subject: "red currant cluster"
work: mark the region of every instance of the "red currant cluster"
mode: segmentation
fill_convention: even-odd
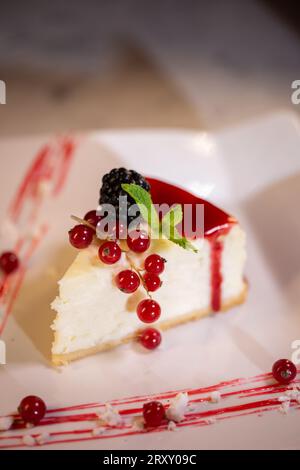
[[[124,270],[117,274],[115,281],[118,288],[124,293],[131,294],[135,292],[142,283],[150,298],[142,300],[137,307],[137,314],[140,320],[145,323],[152,323],[158,320],[161,314],[161,308],[157,301],[152,299],[149,293],[157,290],[162,283],[158,275],[163,272],[164,268],[165,260],[155,253],[147,257],[144,264],[145,272],[144,274],[136,267],[131,262],[131,269]],[[121,248],[116,241],[106,241],[99,247],[99,256],[101,261],[106,264],[114,264],[120,259],[122,252]],[[140,232],[135,231],[133,235],[129,233],[127,239],[127,245],[130,251],[141,254],[146,251],[150,245],[150,239],[147,233],[141,230]],[[159,331],[153,328],[148,328],[143,331],[139,337],[141,344],[148,349],[155,349],[161,342],[161,335]],[[128,252],[126,254],[128,258]]]
[[[127,244],[129,251],[125,251],[128,261],[132,268],[121,271],[116,277],[115,282],[118,288],[123,292],[128,294],[132,294],[142,285],[148,294],[148,298],[141,301],[137,307],[137,314],[140,320],[145,323],[152,323],[158,320],[161,314],[161,308],[159,304],[151,298],[151,292],[155,292],[163,285],[159,276],[164,270],[165,264],[165,260],[157,254],[151,254],[145,259],[143,271],[134,266],[129,257],[130,251],[139,254],[143,253],[149,249],[151,241],[147,232],[143,230],[135,230],[127,234]],[[84,220],[88,225],[82,224],[76,225],[69,233],[70,242],[76,249],[84,249],[91,245],[94,238],[97,225],[101,219],[95,211],[90,211],[85,215]],[[105,264],[112,265],[118,262],[122,255],[122,250],[118,242],[117,237],[120,229],[117,226],[112,235],[113,240],[108,239],[100,245],[98,253],[100,260]],[[139,335],[139,339],[142,345],[148,349],[155,349],[161,342],[161,335],[159,331],[153,328],[147,328]]]
[[[89,247],[93,241],[94,237],[96,233],[96,228],[101,219],[97,214],[96,210],[92,210],[85,215],[84,220],[87,224],[79,224],[72,228],[69,232],[69,238],[70,242],[75,248],[80,249],[84,249]]]

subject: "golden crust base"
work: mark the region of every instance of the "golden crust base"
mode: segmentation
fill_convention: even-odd
[[[52,363],[56,366],[67,365],[69,362],[83,358],[87,356],[96,354],[96,353],[111,349],[118,346],[129,342],[137,338],[139,331],[137,331],[119,340],[106,342],[93,347],[64,354],[52,354]],[[209,315],[212,311],[210,307],[199,311],[194,311],[171,320],[163,321],[154,326],[161,330],[165,330],[188,322],[197,320]],[[244,302],[246,298],[248,289],[246,283],[240,295],[223,303],[221,309],[222,312],[226,311]]]

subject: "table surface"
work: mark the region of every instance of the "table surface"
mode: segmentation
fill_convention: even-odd
[[[291,82],[300,78],[299,36],[270,9],[266,3],[253,0],[217,2],[175,1],[150,2],[139,0],[124,0],[120,2],[91,2],[91,8],[82,9],[82,2],[74,0],[70,9],[65,3],[41,5],[33,0],[15,6],[13,1],[6,5],[0,17],[0,47],[1,79],[5,80],[7,88],[7,105],[0,105],[0,136],[102,128],[172,127],[216,129],[280,109],[300,111],[300,107],[291,103]]]

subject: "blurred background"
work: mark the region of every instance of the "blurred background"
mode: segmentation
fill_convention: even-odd
[[[201,128],[214,130],[274,111],[285,109],[300,113],[300,106],[291,103],[291,82],[300,78],[300,51],[299,2],[258,0],[94,0],[53,1],[33,0],[22,1],[11,0],[1,2],[0,27],[0,79],[7,83],[7,105],[0,105],[0,135],[13,135],[102,128],[167,127]]]

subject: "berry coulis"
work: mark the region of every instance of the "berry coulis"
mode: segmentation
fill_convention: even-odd
[[[161,204],[165,203],[170,206],[174,204],[190,204],[194,207],[191,216],[191,220],[183,220],[184,234],[187,238],[197,238],[203,236],[210,241],[211,247],[211,306],[214,311],[219,311],[221,307],[222,274],[221,269],[223,245],[219,238],[220,235],[226,234],[237,221],[231,216],[222,210],[207,201],[200,198],[177,186],[152,178],[146,178],[151,186],[151,195],[154,204]],[[196,219],[196,214],[194,209],[196,204],[204,204],[204,228],[203,233],[196,233],[195,221]]]
[[[232,225],[238,222],[233,217],[207,201],[202,199],[179,187],[156,179],[146,177],[151,186],[151,196],[154,204],[167,204],[170,206],[174,204],[191,204],[195,206],[197,204],[204,204],[204,231],[201,235],[207,238],[215,234],[223,233],[230,229]],[[191,224],[189,220],[185,223],[190,227],[185,227],[185,231],[184,235],[188,238],[192,237],[194,234],[189,231],[190,228],[195,231],[194,222],[195,215],[193,210]],[[184,225],[184,219],[183,221],[183,227]],[[194,236],[193,238],[198,238]]]

